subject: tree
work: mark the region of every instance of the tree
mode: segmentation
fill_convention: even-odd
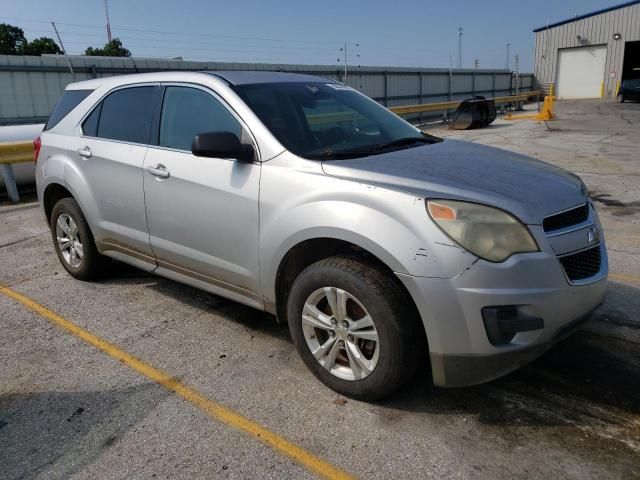
[[[36,56],[44,54],[61,54],[62,50],[58,46],[52,38],[46,37],[40,37],[30,42],[26,42],[22,48],[20,49],[19,54],[26,55],[34,55]]]
[[[120,39],[114,38],[109,42],[102,48],[98,48],[88,47],[85,51],[85,55],[92,56],[100,56],[123,57],[130,57],[131,53],[128,49],[124,48]]]
[[[0,54],[11,55],[17,55],[22,49],[27,42],[22,29],[6,23],[2,23],[0,26]]]

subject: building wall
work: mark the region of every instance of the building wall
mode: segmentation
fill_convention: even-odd
[[[223,63],[170,60],[70,56],[74,73],[71,73],[63,56],[0,56],[0,125],[44,122],[67,84],[92,78],[130,73],[169,70],[271,70],[309,73],[343,81],[343,70],[336,66]],[[396,106],[453,100],[467,98],[474,94],[490,97],[510,95],[516,88],[510,72],[506,70],[453,70],[450,74],[449,69],[424,69],[381,67],[353,67],[348,70],[347,83],[386,106]],[[532,74],[521,74],[517,87],[522,91],[532,90],[534,86]]]
[[[534,74],[539,84],[556,83],[558,49],[592,45],[607,45],[607,55],[603,80],[605,84],[605,98],[612,98],[616,95],[618,82],[622,73],[625,42],[640,40],[640,4],[621,8],[537,32],[536,37],[534,68]],[[618,40],[613,39],[614,33],[620,33],[622,38]],[[610,76],[610,72],[616,72],[615,78]],[[576,39],[578,35],[582,37],[580,41]]]

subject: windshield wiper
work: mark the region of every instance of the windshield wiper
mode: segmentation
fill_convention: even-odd
[[[406,137],[397,139],[392,141],[379,144],[371,146],[367,150],[370,152],[374,152],[379,151],[398,146],[410,145],[418,142],[423,143],[435,143],[434,139],[424,136],[426,137]]]
[[[303,156],[309,159],[342,159],[355,158],[360,156],[364,156],[370,153],[369,149],[365,150],[359,149],[357,150],[340,150],[336,151],[332,150],[326,150],[319,153],[313,154],[308,154]]]
[[[425,143],[432,144],[441,141],[441,139],[427,135],[420,137],[404,137],[392,141],[356,149],[348,150],[337,150],[335,151],[330,149],[314,154],[305,155],[306,158],[313,159],[346,159],[360,157],[385,150],[390,148],[418,143]]]

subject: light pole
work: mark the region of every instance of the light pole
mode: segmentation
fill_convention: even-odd
[[[343,82],[346,86],[347,84],[347,77],[348,57],[348,53],[347,51],[348,45],[345,41],[343,48],[342,46],[339,51],[343,53],[344,61],[344,73]],[[356,43],[354,46],[356,51],[355,56],[356,59],[359,59],[360,56],[358,52],[359,44],[360,43]],[[337,61],[340,62],[340,58],[338,58]]]
[[[458,69],[462,69],[462,42],[463,28],[459,26],[458,31],[458,66],[457,64]]]
[[[345,46],[339,50],[344,53],[344,73],[343,82],[346,86],[347,82],[347,59],[348,61],[347,52],[347,44],[345,41],[344,45]],[[338,61],[340,61],[339,58]]]
[[[510,52],[510,42],[507,42],[506,45],[506,56],[505,69],[508,70],[509,70]]]

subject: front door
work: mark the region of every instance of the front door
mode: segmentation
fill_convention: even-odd
[[[260,165],[227,159],[195,157],[191,152],[191,143],[196,134],[213,131],[231,131],[241,137],[246,134],[240,122],[221,100],[211,92],[194,86],[166,86],[160,114],[157,145],[149,147],[144,163],[144,191],[151,246],[158,264],[158,272],[179,279],[192,278],[200,286],[207,284],[250,297],[258,289],[258,204]]]

